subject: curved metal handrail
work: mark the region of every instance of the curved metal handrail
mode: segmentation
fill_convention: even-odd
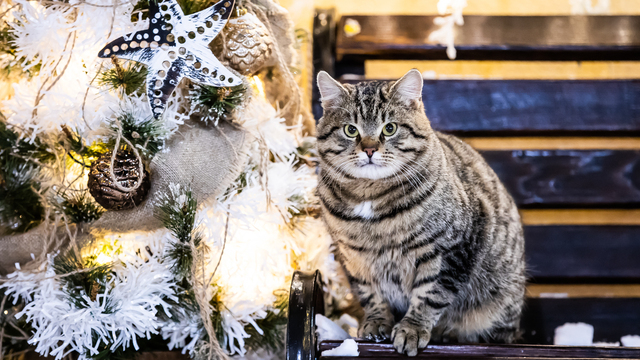
[[[289,302],[289,314],[287,328],[286,360],[315,360],[319,357],[319,353],[317,349],[317,337],[315,331],[315,314],[324,314],[324,295],[323,291],[320,271],[316,270],[315,272],[309,272],[295,271],[292,278]]]

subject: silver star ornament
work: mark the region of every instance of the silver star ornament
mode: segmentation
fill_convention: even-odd
[[[142,63],[148,67],[147,82],[147,94],[154,118],[159,118],[163,113],[170,96],[182,79],[186,77],[200,84],[218,87],[238,86],[242,83],[241,79],[221,64],[208,47],[210,43],[224,27],[231,13],[235,0],[223,0],[206,9],[186,17],[176,0],[149,0],[149,29],[128,34],[111,42],[99,52],[99,57],[106,58],[113,56]]]

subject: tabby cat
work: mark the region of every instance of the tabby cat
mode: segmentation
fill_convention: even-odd
[[[395,82],[365,82],[354,85],[341,85],[323,71],[317,77],[325,115],[319,121],[317,143],[320,160],[320,178],[318,190],[323,206],[323,216],[336,246],[336,256],[342,264],[365,314],[359,328],[359,336],[380,341],[391,338],[397,351],[413,356],[432,339],[450,338],[462,342],[492,341],[509,343],[517,338],[525,288],[524,240],[520,217],[513,200],[492,170],[478,153],[460,139],[433,130],[426,116],[421,96],[423,82],[420,72],[414,69]]]

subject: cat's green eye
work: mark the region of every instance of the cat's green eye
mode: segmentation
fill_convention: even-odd
[[[393,123],[388,123],[383,127],[382,132],[385,136],[392,136],[397,130],[397,124]]]
[[[345,133],[348,137],[353,138],[359,135],[358,129],[353,125],[351,125],[347,124],[349,125],[345,125],[344,130]]]

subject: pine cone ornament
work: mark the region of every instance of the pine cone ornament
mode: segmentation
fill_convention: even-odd
[[[253,75],[264,67],[274,65],[274,58],[275,44],[265,25],[254,15],[246,13],[240,16],[231,18],[222,32],[222,36],[217,36],[210,46],[215,55],[219,58],[224,65],[228,66],[244,75]]]
[[[90,193],[98,203],[108,210],[123,210],[132,208],[140,204],[145,198],[150,188],[149,174],[145,167],[144,174],[140,174],[139,163],[140,160],[130,151],[124,150],[119,150],[115,158],[113,170],[111,167],[111,153],[105,154],[92,163],[89,175],[88,186]],[[130,189],[135,187],[138,182],[141,182],[140,186],[134,190],[129,192],[123,191],[116,187],[111,178],[110,174],[112,171],[119,184],[123,187]]]

